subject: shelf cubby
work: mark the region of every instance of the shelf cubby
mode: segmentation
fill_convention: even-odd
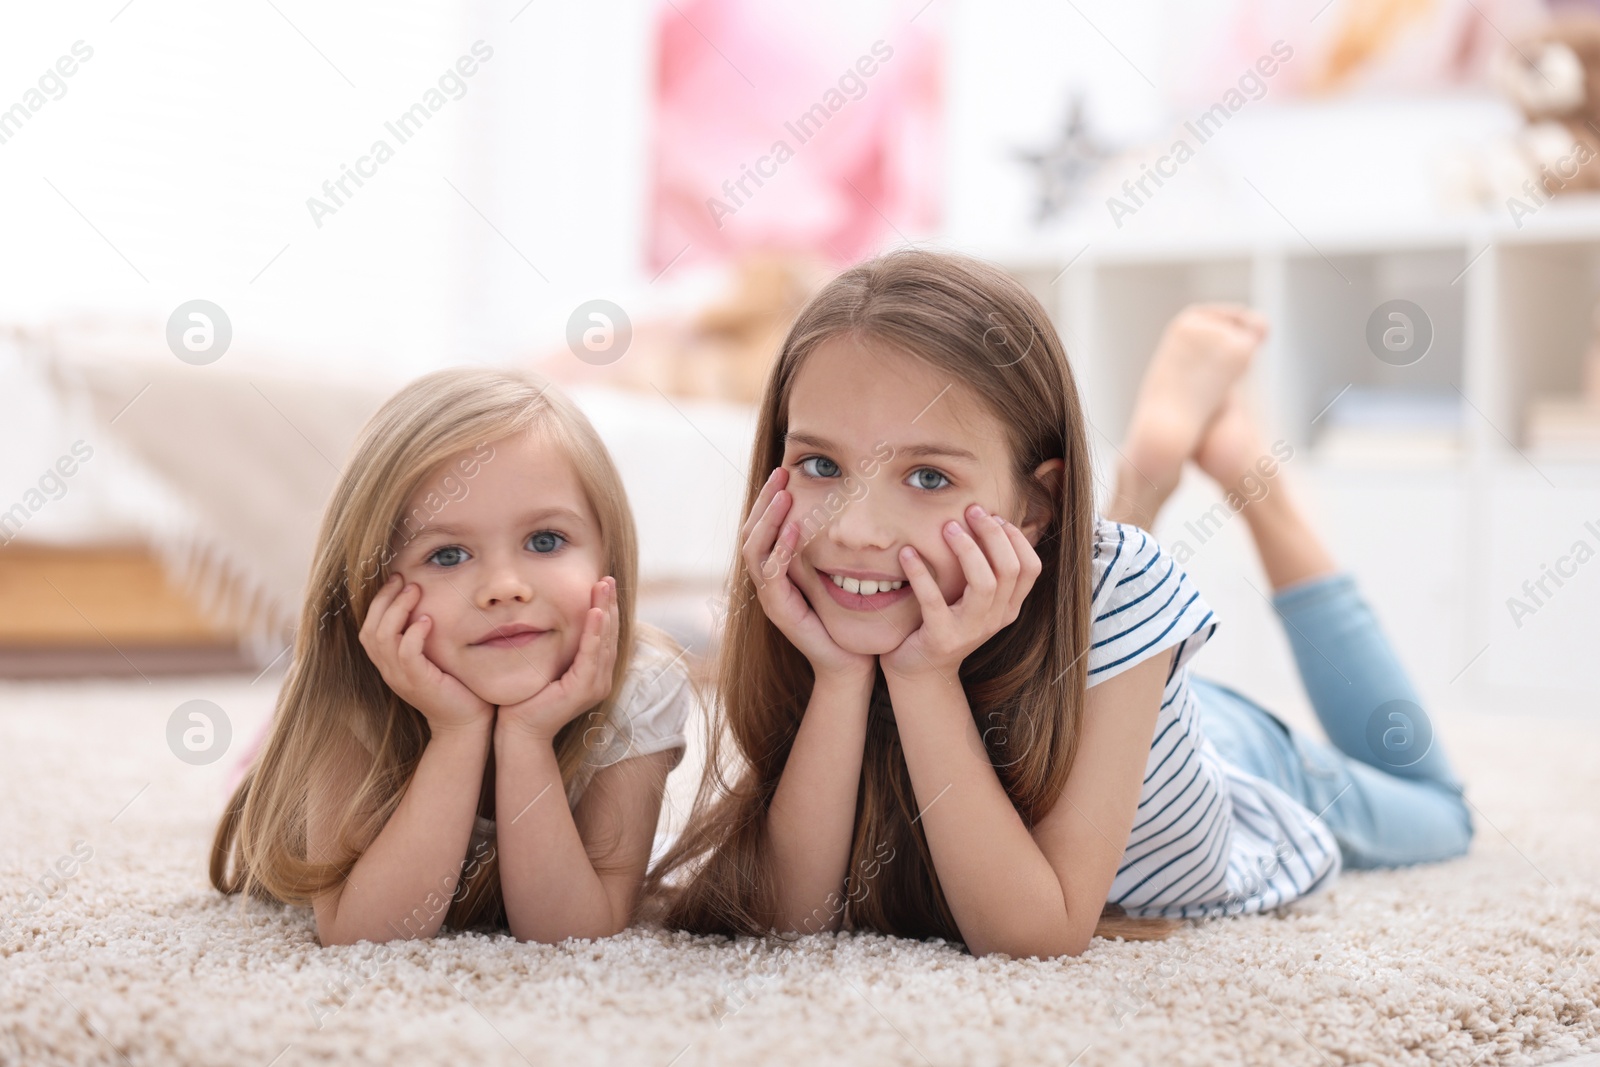
[[[1283,432],[1297,445],[1314,445],[1358,402],[1387,393],[1403,396],[1445,396],[1453,406],[1463,385],[1464,291],[1457,282],[1466,263],[1462,248],[1415,248],[1328,257],[1298,254],[1285,257],[1282,303],[1274,317],[1278,339],[1270,354],[1279,371],[1278,395],[1274,399]],[[1424,327],[1431,336],[1426,353],[1412,362],[1387,362],[1375,353],[1368,339],[1368,325],[1382,305],[1400,299],[1421,307],[1426,323],[1409,322],[1416,344]]]
[[[1600,555],[1600,452],[1551,455],[1527,448],[1529,404],[1552,395],[1578,399],[1597,328],[1595,304],[1600,297],[1600,196],[1559,198],[1519,225],[1503,215],[1473,215],[1394,227],[1272,232],[1219,224],[1213,233],[1141,239],[1070,234],[984,253],[1016,271],[1048,305],[1062,333],[1084,396],[1102,507],[1142,373],[1168,320],[1188,302],[1227,301],[1248,304],[1266,314],[1273,329],[1252,370],[1258,405],[1271,437],[1294,446],[1293,479],[1338,557],[1357,561],[1361,582],[1426,697],[1446,701],[1472,691],[1499,705],[1592,709],[1600,690],[1582,658],[1600,622],[1600,558],[1588,563],[1518,627],[1508,603],[1583,540]],[[1250,671],[1262,644],[1278,633],[1244,522],[1223,519],[1218,534],[1198,551],[1190,565],[1220,617],[1233,619],[1234,638],[1218,649],[1217,663],[1233,660],[1271,696],[1293,707],[1300,697],[1289,676]],[[1379,359],[1367,341],[1368,318],[1389,300],[1408,300],[1423,309],[1434,331],[1426,356],[1405,366]],[[1166,542],[1190,538],[1188,521],[1215,512],[1220,494],[1198,474],[1187,478],[1154,531]],[[1395,411],[1417,420],[1413,427],[1392,422]]]
[[[1251,261],[1247,256],[1150,265],[1107,263],[1099,265],[1094,281],[1097,312],[1082,342],[1092,348],[1083,386],[1096,428],[1113,441],[1121,441],[1140,380],[1169,320],[1184,306],[1199,302],[1251,302]]]
[[[1583,366],[1596,335],[1596,300],[1600,293],[1600,238],[1515,243],[1497,249],[1498,282],[1495,295],[1496,347],[1499,354],[1496,404],[1508,437],[1520,445],[1527,445],[1529,404],[1543,398],[1579,395],[1583,385]]]

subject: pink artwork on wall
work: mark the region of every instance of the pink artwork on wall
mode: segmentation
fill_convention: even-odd
[[[734,260],[747,252],[795,253],[845,264],[932,229],[938,216],[940,79],[935,13],[893,0],[789,6],[752,4],[745,0],[674,0],[659,9],[647,259],[652,272],[675,262]]]

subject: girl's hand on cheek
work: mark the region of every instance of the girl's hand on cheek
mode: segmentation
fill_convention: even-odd
[[[784,491],[789,472],[781,466],[771,473],[741,530],[742,558],[754,582],[762,608],[779,630],[805,655],[818,677],[825,673],[873,673],[875,656],[846,652],[836,644],[811,605],[789,577],[788,569],[798,550],[799,526],[783,521],[793,505],[793,494]]]
[[[492,723],[495,707],[479,698],[458,679],[444,672],[423,654],[424,641],[432,629],[433,619],[425,614],[408,623],[411,611],[421,602],[421,585],[406,583],[398,573],[383,583],[370,606],[358,636],[361,644],[391,690],[423,714],[433,732]]]
[[[901,549],[900,558],[922,611],[922,624],[893,651],[879,658],[887,677],[908,678],[936,674],[953,683],[965,657],[1018,617],[1023,601],[1043,568],[1035,549],[1014,525],[972,504],[965,515],[977,539],[953,519],[944,525],[943,536],[959,560],[966,582],[961,598],[949,606],[922,557],[910,545]]]
[[[596,583],[591,591],[591,606],[586,613],[584,629],[574,662],[564,674],[527,699],[516,704],[499,706],[497,729],[520,729],[543,741],[552,741],[559,730],[582,712],[597,705],[609,695],[617,652],[619,620],[615,579],[608,576]]]

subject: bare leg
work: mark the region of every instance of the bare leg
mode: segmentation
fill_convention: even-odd
[[[1242,509],[1268,578],[1275,590],[1335,572],[1336,563],[1285,486],[1282,472],[1253,412],[1242,378],[1267,329],[1265,321],[1247,309],[1224,306],[1186,307],[1168,327],[1144,377],[1120,455],[1114,492],[1106,516],[1149,529],[1180,479],[1184,462],[1193,461],[1225,490],[1248,502]]]
[[[1262,565],[1274,590],[1333,573],[1339,568],[1284,482],[1284,476],[1255,416],[1242,382],[1231,389],[1227,400],[1192,458],[1226,492],[1235,493],[1245,502],[1242,513],[1252,534]]]
[[[1113,497],[1105,512],[1109,519],[1149,528],[1181,477],[1183,466],[1195,453],[1207,431],[1223,407],[1231,387],[1246,370],[1266,331],[1266,320],[1245,308],[1228,305],[1196,305],[1185,308],[1169,323],[1143,377],[1125,440],[1121,448]]]
[[[1196,677],[1209,732],[1232,745],[1235,762],[1248,769],[1262,739],[1277,741],[1282,756],[1263,755],[1255,770],[1300,801],[1333,829],[1348,867],[1396,866],[1445,858],[1465,853],[1474,832],[1470,808],[1460,797],[1463,788],[1406,673],[1350,574],[1343,574],[1284,483],[1280,457],[1269,444],[1254,411],[1241,365],[1217,402],[1202,386],[1235,363],[1192,345],[1151,361],[1121,453],[1116,489],[1105,516],[1149,528],[1190,460],[1237,499],[1229,504],[1244,515],[1273,591],[1273,609],[1282,617],[1299,676],[1330,742],[1312,740],[1236,692]]]

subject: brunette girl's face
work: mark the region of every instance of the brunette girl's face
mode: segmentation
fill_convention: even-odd
[[[1045,516],[1022,514],[1023,502],[1014,482],[1012,451],[1002,424],[973,390],[928,363],[892,349],[842,337],[823,343],[804,361],[791,386],[782,461],[794,501],[784,521],[800,526],[799,546],[787,573],[817,613],[836,645],[850,653],[880,655],[890,652],[921,625],[922,612],[898,557],[902,546],[912,546],[931,571],[947,604],[959,601],[967,583],[964,573],[941,528],[952,519],[970,534],[976,528],[966,510],[974,504],[1017,525],[1035,545]],[[1036,477],[1062,468],[1060,459],[1041,464]]]
[[[523,701],[566,672],[574,661],[595,586],[605,573],[605,555],[598,521],[563,448],[532,429],[451,458],[430,471],[407,504],[397,529],[390,571],[421,587],[421,597],[406,625],[427,614],[434,622],[422,649],[427,658],[490,704],[503,705]]]

